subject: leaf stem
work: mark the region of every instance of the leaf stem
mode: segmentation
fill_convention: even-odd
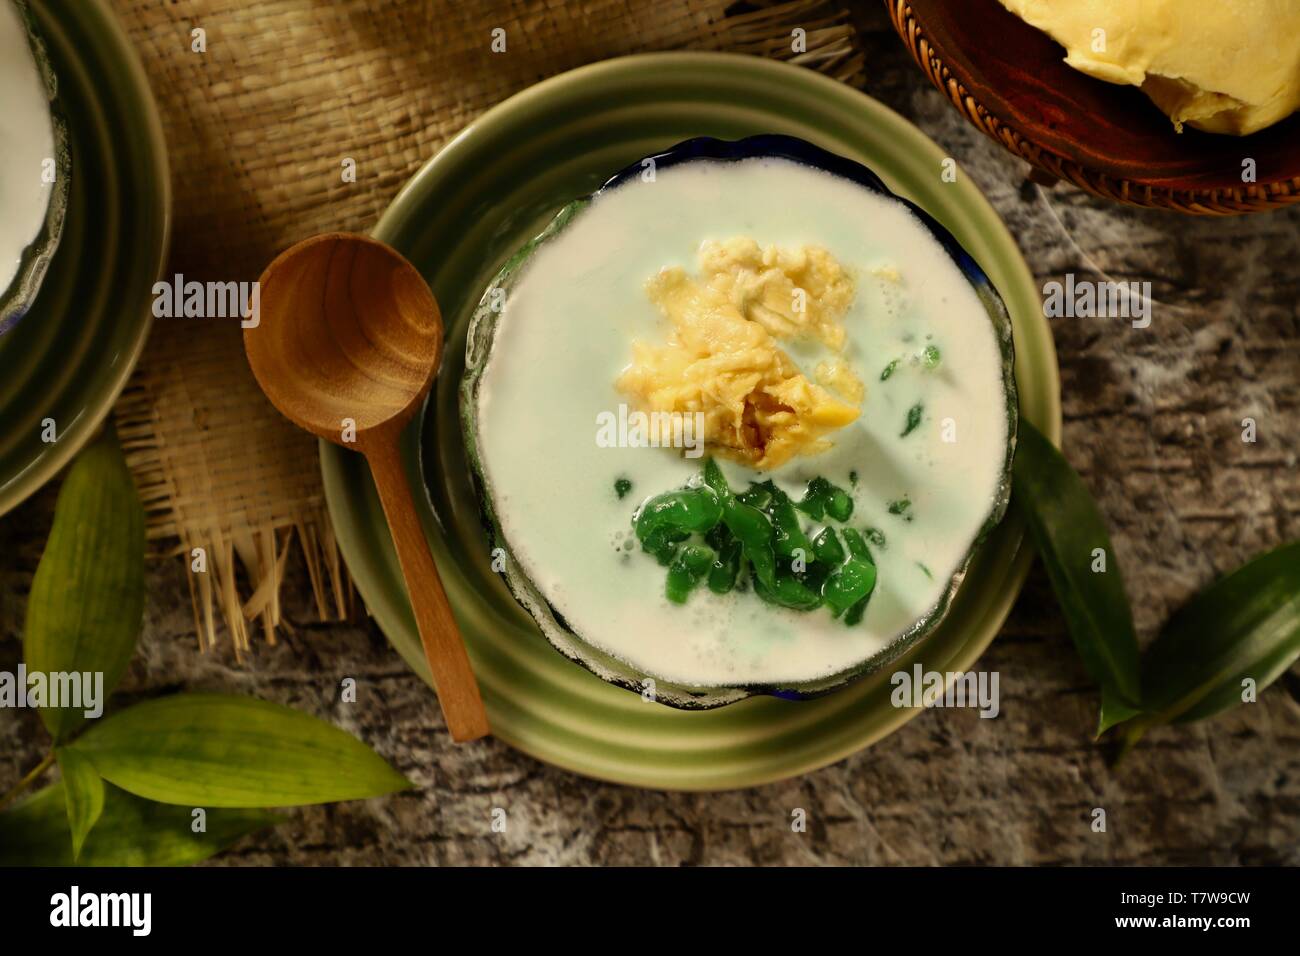
[[[14,800],[25,790],[38,780],[55,762],[55,754],[51,751],[21,780],[15,786],[0,797],[0,811]]]

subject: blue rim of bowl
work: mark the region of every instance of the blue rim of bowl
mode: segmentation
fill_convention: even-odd
[[[653,167],[655,171],[694,161],[734,162],[755,159],[784,159],[832,174],[902,204],[927,228],[974,289],[998,336],[1007,416],[1007,446],[996,496],[990,511],[944,591],[932,608],[875,655],[825,678],[783,685],[762,683],[709,686],[684,685],[639,672],[628,663],[597,648],[573,630],[523,573],[503,573],[509,592],[537,624],[546,640],[556,651],[608,683],[637,694],[644,694],[646,678],[655,680],[655,701],[680,710],[711,710],[758,695],[798,701],[822,697],[884,667],[908,651],[942,623],[981,545],[1004,518],[1009,506],[1019,414],[1012,321],[1004,301],[984,270],[946,228],[919,205],[893,192],[871,168],[796,137],[777,134],[761,134],[732,141],[709,137],[694,137],[636,161],[609,177],[598,189],[565,205],[541,232],[514,253],[490,283],[469,321],[466,346],[466,367],[460,390],[462,431],[483,527],[493,547],[500,547],[509,556],[508,569],[517,566],[494,512],[479,458],[475,409],[478,387],[495,332],[492,290],[507,286],[540,246],[557,235],[601,193],[622,185]]]
[[[4,334],[17,324],[32,308],[49,266],[59,245],[69,199],[72,159],[67,121],[59,105],[57,76],[50,61],[45,43],[26,0],[12,0],[27,34],[28,44],[46,92],[53,139],[56,176],[49,197],[44,220],[38,233],[25,248],[19,262],[18,270],[9,286],[0,291],[0,335]]]

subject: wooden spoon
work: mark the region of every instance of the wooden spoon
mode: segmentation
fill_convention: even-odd
[[[397,251],[365,236],[339,233],[316,236],[287,249],[267,267],[260,280],[260,310],[244,331],[245,350],[256,379],[275,407],[294,423],[317,436],[362,453],[369,463],[393,538],[442,710],[454,741],[466,741],[487,735],[489,726],[473,671],[420,523],[399,447],[399,438],[427,395],[438,369],[444,344],[440,310],[421,274]]]

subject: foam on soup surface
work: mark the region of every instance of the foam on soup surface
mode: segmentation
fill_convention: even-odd
[[[30,48],[26,29],[15,6],[7,0],[0,1],[0,294],[7,290],[16,277],[22,256],[38,235],[44,223],[52,191],[49,175],[54,165],[54,136],[45,86]]]
[[[503,533],[524,573],[578,636],[648,675],[685,685],[790,684],[828,677],[876,655],[935,609],[994,506],[1007,450],[1008,428],[1001,353],[995,329],[971,286],[926,228],[902,205],[828,173],[776,158],[735,162],[694,161],[660,170],[653,182],[637,178],[603,193],[530,258],[505,300],[477,396],[481,468]],[[832,447],[816,455],[801,455],[761,474],[732,459],[717,457],[734,489],[769,478],[797,500],[812,477],[825,477],[854,494],[853,527],[880,529],[886,544],[873,548],[879,579],[861,622],[851,628],[827,613],[802,613],[761,602],[750,589],[719,595],[701,588],[682,606],[665,598],[663,568],[639,550],[629,521],[638,502],[699,479],[702,461],[666,447],[604,447],[597,426],[629,402],[616,384],[629,365],[632,342],[663,340],[667,322],[647,293],[647,280],[669,267],[695,271],[701,243],[740,236],[764,246],[823,248],[854,275],[857,293],[842,322],[848,334],[841,358],[867,387],[858,419],[827,436]],[[826,351],[796,343],[788,351],[811,380]],[[919,406],[922,418],[909,429],[909,414]]]

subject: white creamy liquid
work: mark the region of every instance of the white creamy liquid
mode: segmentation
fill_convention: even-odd
[[[28,42],[28,34],[15,6],[8,0],[0,0],[0,294],[9,287],[16,277],[22,255],[36,238],[45,220],[52,188],[44,179],[46,161],[54,159],[54,138],[46,90]]]
[[[758,159],[737,163],[697,161],[660,170],[655,182],[634,180],[604,194],[534,255],[506,301],[479,394],[483,468],[507,541],[528,577],[581,637],[650,676],[692,686],[799,682],[829,676],[875,655],[935,606],[992,508],[1008,441],[1000,352],[993,326],[971,286],[926,229],[903,206],[829,174],[783,160]],[[719,458],[735,490],[768,476],[798,498],[808,479],[820,474],[848,490],[850,470],[858,474],[851,527],[883,530],[888,546],[873,549],[880,577],[862,623],[850,628],[824,608],[804,614],[763,603],[751,590],[719,597],[702,584],[682,607],[665,598],[665,570],[637,544],[629,520],[640,502],[700,475],[702,459],[685,459],[675,449],[597,447],[597,416],[628,402],[613,386],[636,339],[662,341],[668,324],[646,297],[645,281],[663,266],[679,265],[694,275],[701,240],[749,236],[763,245],[821,245],[857,276],[857,298],[844,320],[849,341],[845,356],[868,387],[859,421],[829,436],[835,448],[761,475]],[[912,361],[930,343],[941,349],[942,366],[928,372]],[[788,349],[810,376],[825,349]],[[925,421],[901,439],[909,407],[924,401]],[[888,513],[888,503],[909,496],[913,521]],[[622,476],[634,482],[630,493],[619,501],[613,485]],[[940,440],[945,417],[955,423],[957,442]],[[889,265],[901,272],[901,283],[872,273]],[[902,361],[886,383],[880,372],[894,358]]]

